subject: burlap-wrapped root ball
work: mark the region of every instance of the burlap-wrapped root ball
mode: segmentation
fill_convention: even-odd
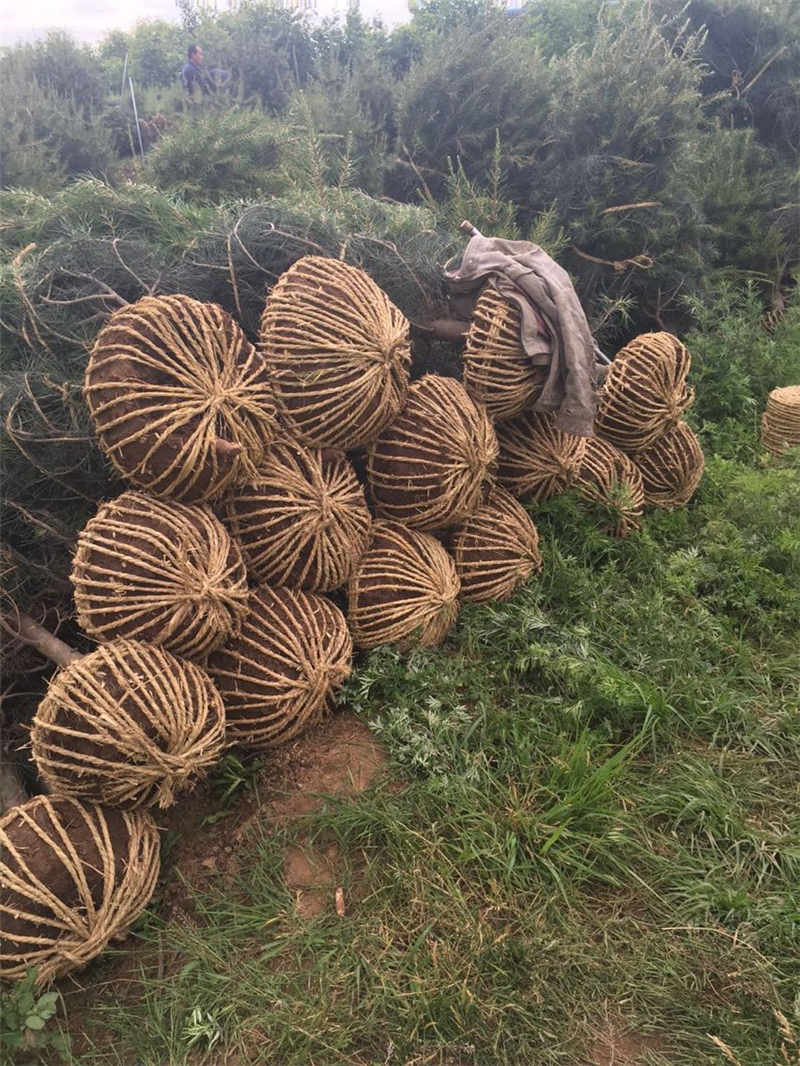
[[[704,468],[704,456],[698,437],[685,422],[681,421],[651,446],[635,454],[631,459],[642,477],[645,505],[667,509],[672,509],[685,506],[694,494],[700,482]]]
[[[493,426],[484,410],[473,403],[463,386],[455,379],[426,375],[410,386],[406,407],[396,420],[388,426],[370,448],[368,459],[368,481],[378,512],[382,518],[401,522],[420,530],[435,530],[454,525],[472,514],[485,499],[495,481],[498,446]]]
[[[641,475],[631,459],[617,448],[601,438],[587,439],[583,459],[574,484],[581,498],[610,515],[612,533],[621,538],[639,528],[644,505],[644,492]]]
[[[464,522],[452,530],[447,544],[461,582],[461,599],[470,602],[508,599],[519,586],[542,569],[542,561],[538,546],[538,531],[524,508],[502,487],[496,486],[486,503]]]
[[[675,426],[694,401],[694,391],[686,384],[691,361],[688,350],[676,337],[666,332],[643,334],[635,338],[620,351],[609,368],[599,398],[596,425],[599,434],[623,451],[633,453],[648,447],[667,431]]]
[[[767,400],[766,408],[762,417],[762,444],[767,450],[776,455],[780,455],[790,448],[800,446],[800,384],[773,389]]]
[[[169,496],[186,501],[206,501],[218,495],[229,485],[251,477],[265,448],[275,436],[276,414],[264,360],[231,317],[217,305],[199,302],[183,295],[145,297],[115,312],[97,336],[87,367],[84,393],[103,449],[124,478],[158,496]]]
[[[441,643],[457,617],[460,583],[453,560],[438,541],[431,536],[393,522],[375,522],[370,547],[362,557],[350,581],[348,620],[356,646],[367,649],[384,644],[394,644],[404,648],[416,646],[434,646]]]
[[[521,340],[521,313],[515,303],[502,295],[492,286],[486,285],[476,302],[466,340],[466,345],[463,357],[463,379],[466,390],[475,402],[483,405],[492,419],[497,422],[506,420],[533,406],[541,394],[547,379],[549,362],[548,343],[543,340],[543,364],[535,364],[523,347]]]
[[[356,449],[370,442],[399,412],[405,400],[411,360],[408,322],[400,311],[363,271],[335,259],[312,256],[299,259],[278,281],[270,293],[261,321],[260,346],[268,364],[279,409],[293,436],[312,446]]]
[[[264,748],[284,743],[323,720],[333,708],[338,690],[351,673],[353,645],[342,611],[322,596],[297,590],[261,586],[251,593],[250,610],[243,624],[240,635],[209,657],[209,670],[221,693],[225,704],[228,742],[254,748]]]
[[[22,978],[29,967],[35,966],[40,984],[82,967],[101,953],[112,939],[122,938],[150,901],[159,873],[159,835],[151,818],[144,812],[125,812],[82,803],[67,797],[39,796],[7,811],[0,820],[0,978]]]
[[[170,806],[178,792],[189,790],[222,755],[225,737],[225,721],[222,701],[206,672],[195,664],[176,658],[164,649],[134,641],[116,640],[71,663],[54,676],[33,720],[31,735],[33,755],[41,776],[53,792],[124,808],[157,803],[162,807]]]
[[[500,453],[498,478],[502,486],[519,499],[535,502],[540,502],[566,491],[576,478],[585,454],[587,439],[555,429],[553,414],[527,412],[496,427]]]
[[[362,488],[350,463],[341,451],[312,449],[287,441],[282,441],[270,447],[252,483],[232,491],[226,501],[226,521],[241,544],[249,572],[260,582],[322,592],[334,590],[346,582],[356,561],[366,548],[369,538],[371,519]]]
[[[80,534],[71,576],[79,624],[99,642],[124,637],[161,645],[175,654],[200,659],[235,633],[247,608],[247,577],[240,549],[209,507],[162,500],[131,490],[102,506]]]

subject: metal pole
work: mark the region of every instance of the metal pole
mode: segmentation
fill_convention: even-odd
[[[128,79],[134,115],[140,150],[142,160],[144,160],[144,152],[140,126],[139,125],[138,115],[132,79],[129,77]]]
[[[122,77],[120,95],[122,99],[124,93],[127,74],[129,58],[129,52],[126,52],[123,69]]]

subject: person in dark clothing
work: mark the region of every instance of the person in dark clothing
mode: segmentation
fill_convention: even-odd
[[[214,91],[214,85],[210,76],[203,66],[203,54],[201,45],[193,44],[188,47],[187,55],[188,61],[183,68],[182,75],[183,86],[190,96],[194,96],[195,86],[199,86],[204,96]]]

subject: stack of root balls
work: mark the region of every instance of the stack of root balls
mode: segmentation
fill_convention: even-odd
[[[77,620],[98,647],[87,655],[66,652],[32,723],[32,753],[48,791],[0,817],[0,977],[20,977],[34,964],[42,982],[84,965],[125,932],[149,901],[158,873],[158,834],[150,809],[164,809],[202,780],[230,744],[258,750],[289,741],[326,718],[351,670],[354,648],[437,646],[454,625],[461,601],[504,600],[542,569],[537,529],[519,500],[535,503],[573,487],[612,516],[612,529],[621,535],[636,527],[644,503],[668,507],[686,503],[701,475],[703,453],[681,416],[690,403],[687,350],[667,333],[641,336],[618,355],[601,393],[597,440],[572,437],[535,409],[548,366],[530,366],[519,342],[519,311],[493,291],[479,301],[466,347],[463,382],[430,374],[411,382],[410,323],[364,272],[341,261],[311,256],[297,261],[270,291],[255,345],[224,310],[180,295],[148,296],[113,313],[97,336],[86,370],[85,396],[100,446],[130,487],[101,506],[80,535],[72,572]]]

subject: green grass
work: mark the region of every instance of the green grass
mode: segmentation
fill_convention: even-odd
[[[189,895],[186,919],[161,921],[156,906],[137,934],[146,945],[130,985],[99,989],[81,1021],[91,1046],[72,1062],[156,1066],[205,1062],[329,1066],[345,1064],[576,1064],[600,1061],[601,1032],[635,1033],[642,1063],[699,1066],[726,1062],[721,1040],[741,1066],[795,1065],[799,1053],[774,1011],[800,1031],[800,655],[800,479],[797,466],[763,470],[715,458],[689,510],[650,516],[642,534],[622,543],[600,536],[570,498],[555,501],[536,512],[545,556],[544,574],[507,604],[466,609],[445,649],[402,657],[383,649],[364,658],[348,687],[348,702],[386,744],[401,791],[378,785],[355,799],[332,801],[300,825],[262,831],[236,883]],[[284,847],[309,832],[339,847],[348,913],[300,920],[281,876]]]

